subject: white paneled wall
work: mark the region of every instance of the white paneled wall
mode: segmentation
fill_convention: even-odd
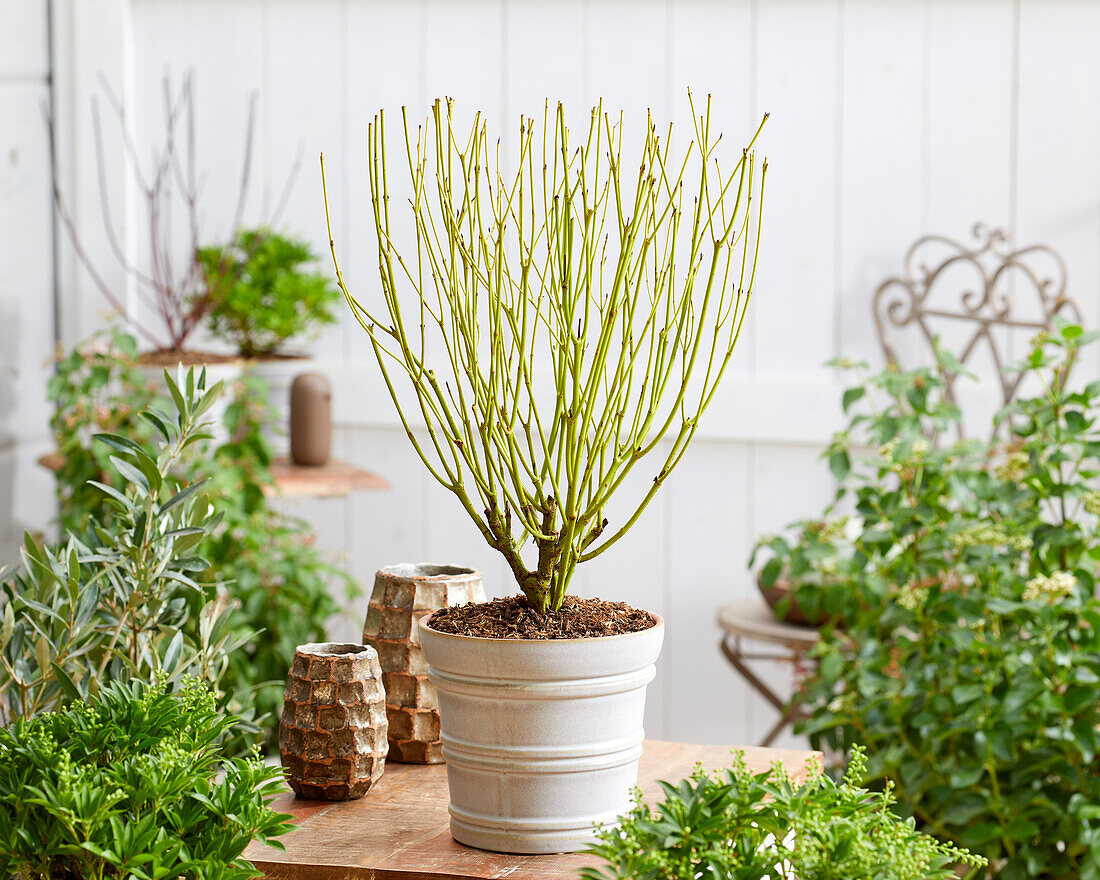
[[[46,0],[0,0],[0,567],[14,559],[25,528],[40,529],[52,514],[52,478],[35,465],[35,458],[47,450],[49,406],[45,399],[46,364],[53,352],[53,271],[49,164],[43,108],[49,97],[49,50]]]
[[[519,113],[538,114],[546,98],[564,100],[576,121],[600,98],[636,122],[649,107],[658,118],[687,122],[686,89],[714,94],[716,118],[735,152],[765,111],[772,113],[761,147],[770,164],[759,281],[746,336],[698,442],[632,534],[613,552],[580,570],[579,591],[635,601],[666,615],[668,639],[647,722],[651,735],[703,742],[751,742],[772,723],[771,710],[751,695],[719,656],[713,614],[717,604],[753,591],[744,564],[755,536],[822,507],[832,488],[817,453],[839,423],[837,379],[820,365],[834,355],[879,358],[869,313],[869,296],[919,234],[936,231],[963,239],[976,219],[1007,227],[1019,243],[1045,241],[1065,254],[1072,288],[1095,325],[1100,311],[1100,69],[1093,43],[1100,28],[1100,4],[1078,0],[432,0],[103,0],[93,13],[80,0],[57,0],[56,53],[66,186],[92,246],[101,246],[88,110],[100,72],[126,100],[140,152],[147,153],[160,137],[161,78],[195,71],[199,162],[207,178],[205,221],[211,236],[226,227],[239,179],[247,95],[259,92],[259,112],[250,220],[267,218],[297,154],[305,160],[282,223],[324,247],[325,240],[316,157],[324,149],[344,274],[362,297],[377,296],[365,169],[366,124],[382,106],[394,131],[402,104],[422,115],[434,96],[453,95],[463,113],[479,108],[502,135],[505,156]],[[346,320],[312,347],[335,384],[339,455],[386,475],[390,491],[293,506],[317,524],[323,545],[341,550],[366,589],[381,564],[418,558],[478,565],[496,595],[511,591],[506,571],[448,495],[429,480],[399,429],[358,327]],[[42,60],[21,37],[13,55],[0,28],[0,181],[7,182],[9,143],[39,144],[42,134],[22,92],[16,113],[8,72],[29,95],[42,88]],[[62,265],[62,337],[70,343],[92,329],[102,304],[67,256]],[[26,376],[0,392],[16,400],[0,424],[23,443],[42,435],[46,412]],[[18,268],[20,286],[47,284],[45,240],[5,213],[0,246],[36,259]],[[46,313],[5,291],[1,306],[33,324],[20,341],[53,331]],[[17,21],[33,39],[40,4],[1,0],[2,22]],[[23,197],[35,224],[48,223],[40,155],[30,150],[38,195]],[[111,165],[107,173],[123,227],[130,194]],[[5,530],[29,520],[9,504],[0,510]],[[0,473],[0,502],[13,482]]]

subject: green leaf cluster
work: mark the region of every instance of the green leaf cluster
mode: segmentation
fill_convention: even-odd
[[[858,785],[866,765],[862,751],[855,750],[847,776],[839,784],[820,772],[820,767],[811,761],[808,781],[794,784],[780,765],[755,775],[748,769],[743,753],[736,753],[732,768],[712,774],[700,769],[677,785],[661,782],[665,798],[651,808],[637,794],[635,807],[616,826],[599,830],[599,841],[589,851],[608,863],[604,869],[585,868],[580,875],[587,880],[787,880],[792,877],[809,880],[954,880],[956,864],[983,865],[982,859],[917,831],[912,820],[898,818],[891,810],[892,792],[873,793]]]
[[[47,397],[55,406],[50,425],[58,452],[57,489],[62,533],[83,534],[88,525],[88,512],[95,510],[100,526],[109,527],[114,512],[104,501],[103,492],[91,482],[110,482],[112,469],[110,458],[114,453],[110,447],[93,442],[93,434],[100,433],[123,435],[142,445],[152,439],[154,429],[139,414],[155,402],[154,388],[138,365],[138,344],[135,337],[114,326],[93,335],[57,358],[55,371],[48,381]]]
[[[275,744],[286,676],[298,645],[323,639],[327,622],[341,612],[335,597],[342,594],[347,600],[361,594],[358,585],[346,571],[329,561],[314,545],[314,532],[307,522],[272,508],[262,488],[271,482],[269,467],[273,453],[262,427],[272,418],[267,386],[259,377],[246,375],[224,416],[230,439],[197,465],[196,472],[207,479],[209,490],[223,519],[221,525],[201,545],[216,575],[224,581],[234,602],[229,625],[237,630],[262,632],[262,638],[248,640],[229,656],[228,678],[240,694],[248,693],[269,748]]]
[[[177,411],[174,417],[152,407],[140,414],[157,440],[143,444],[119,434],[97,434],[93,441],[110,450],[108,458],[116,476],[115,485],[93,482],[112,518],[107,526],[91,518],[82,538],[71,534],[66,544],[54,548],[27,535],[20,570],[0,585],[0,717],[5,721],[56,709],[70,701],[96,695],[111,681],[175,681],[194,674],[216,685],[227,668],[227,659],[251,634],[229,631],[229,611],[215,585],[196,580],[209,566],[197,551],[220,522],[203,491],[203,482],[180,480],[174,470],[190,449],[208,437],[203,418],[222,389],[205,387],[205,372],[197,377],[192,369],[175,380],[164,374]]]
[[[254,837],[281,847],[276,838],[290,829],[287,816],[273,812],[268,803],[280,789],[280,771],[253,758],[222,759],[221,744],[235,723],[219,711],[214,693],[193,679],[172,691],[160,680],[152,684],[112,682],[87,702],[76,702],[64,710],[19,720],[0,731],[0,875],[35,880],[177,880],[244,880],[259,874],[241,855]]]
[[[958,412],[944,396],[943,371],[958,372],[948,357],[936,368],[908,372],[890,371],[865,381],[850,429],[837,438],[828,455],[856,463],[845,473],[837,501],[853,510],[847,541],[850,560],[836,588],[842,599],[843,627],[825,627],[816,668],[804,686],[813,717],[803,725],[816,745],[842,750],[860,742],[868,749],[870,778],[880,784],[895,779],[899,808],[928,830],[989,857],[985,874],[1011,880],[1027,878],[1100,878],[1100,603],[1095,596],[1100,547],[1100,428],[1100,382],[1070,382],[1080,347],[1096,337],[1065,323],[1036,338],[1029,354],[1017,367],[1025,393],[996,417],[997,432],[990,441],[942,442],[958,421]]]
[[[274,509],[263,492],[270,478],[272,452],[263,430],[273,417],[265,382],[249,372],[234,387],[224,418],[229,440],[212,449],[210,440],[194,443],[172,462],[170,479],[186,485],[203,482],[202,495],[219,516],[191,551],[209,565],[193,575],[206,594],[220,596],[220,609],[208,625],[211,632],[230,633],[233,649],[225,655],[221,687],[241,705],[249,705],[253,722],[261,727],[264,741],[273,745],[285,678],[297,645],[323,639],[326,622],[340,611],[334,596],[359,594],[354,580],[313,546],[314,533],[308,523]],[[114,449],[91,438],[107,418],[119,434],[140,442],[156,429],[138,414],[150,406],[171,408],[174,402],[158,400],[141,372],[135,369],[137,340],[122,331],[114,330],[96,335],[59,360],[58,374],[50,384],[59,408],[54,420],[55,437],[66,463],[56,475],[61,527],[82,537],[91,522],[105,523],[112,530],[118,509],[103,489],[81,485],[87,480],[125,489],[130,479],[118,470]],[[192,614],[181,624],[187,640],[203,641],[203,616]],[[94,407],[86,399],[94,393]]]
[[[245,357],[265,356],[280,351],[286,342],[319,326],[335,322],[334,306],[341,295],[331,279],[321,273],[307,270],[317,259],[307,242],[265,229],[241,230],[235,242],[228,246],[199,248],[196,255],[210,304],[206,323],[212,334],[231,343]]]

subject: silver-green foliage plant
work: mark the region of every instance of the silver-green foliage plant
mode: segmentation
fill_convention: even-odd
[[[624,125],[597,106],[579,143],[572,139],[562,106],[545,111],[541,126],[525,117],[513,148],[518,160],[510,170],[478,113],[467,132],[454,123],[452,102],[436,102],[429,123],[413,132],[403,115],[412,230],[401,236],[390,214],[396,187],[388,178],[384,115],[369,128],[369,175],[384,307],[376,312],[350,293],[337,266],[337,278],[354,315],[366,331],[407,434],[434,479],[454,493],[490,545],[503,554],[529,604],[539,612],[560,608],[576,566],[603,553],[629,530],[682,457],[726,370],[743,326],[755,276],[765,162],[758,168],[749,143],[726,173],[718,164],[720,137],[711,130],[709,98],[704,114],[692,110],[694,136],[682,151],[649,118],[637,153],[624,144]],[[609,503],[637,465],[653,453],[658,463],[650,484],[614,524],[608,522]],[[403,402],[396,379],[407,378],[416,403]],[[532,566],[521,553],[528,538],[538,551]],[[426,440],[412,430],[419,420],[426,426]]]
[[[228,631],[231,607],[215,586],[194,579],[209,566],[194,551],[220,523],[198,481],[183,486],[172,474],[188,448],[209,437],[203,417],[221,391],[221,384],[205,389],[205,371],[196,378],[193,368],[176,381],[164,374],[178,413],[174,419],[152,407],[141,414],[159,439],[143,445],[124,435],[99,434],[96,440],[112,449],[111,465],[126,484],[95,483],[114,507],[114,517],[107,528],[93,521],[86,537],[70,535],[66,544],[55,549],[27,535],[20,570],[0,585],[0,718],[1,722],[57,709],[69,701],[96,695],[108,681],[151,682],[162,676],[170,683],[192,674],[215,686],[228,667],[228,658],[251,634]]]
[[[984,866],[984,859],[918,831],[913,820],[895,816],[891,788],[876,794],[860,786],[867,762],[861,749],[855,749],[845,778],[837,784],[814,763],[807,781],[795,784],[780,765],[758,774],[749,769],[742,752],[737,754],[731,769],[711,774],[701,768],[677,785],[661,782],[666,798],[651,808],[638,795],[635,807],[616,826],[599,830],[599,841],[588,850],[606,862],[605,868],[583,868],[583,880],[850,880],[955,880],[957,865]]]

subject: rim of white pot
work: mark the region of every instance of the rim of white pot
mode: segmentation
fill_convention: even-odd
[[[439,631],[430,626],[431,618],[436,614],[447,609],[439,609],[419,619],[418,627],[430,629],[434,636],[470,642],[482,642],[490,644],[513,643],[528,643],[537,645],[558,644],[596,643],[641,636],[663,627],[665,622],[663,617],[655,612],[645,611],[654,621],[654,625],[642,630],[605,636],[598,636],[562,639],[538,639],[496,638],[464,635]]]

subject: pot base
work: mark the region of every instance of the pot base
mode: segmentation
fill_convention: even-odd
[[[454,840],[466,846],[492,852],[515,854],[557,854],[579,852],[597,840],[593,826],[587,823],[594,818],[597,823],[606,826],[617,824],[618,813],[612,812],[601,818],[585,816],[563,821],[568,827],[540,831],[518,825],[514,828],[501,827],[502,820],[492,817],[460,813],[452,806],[450,810],[450,831]]]

